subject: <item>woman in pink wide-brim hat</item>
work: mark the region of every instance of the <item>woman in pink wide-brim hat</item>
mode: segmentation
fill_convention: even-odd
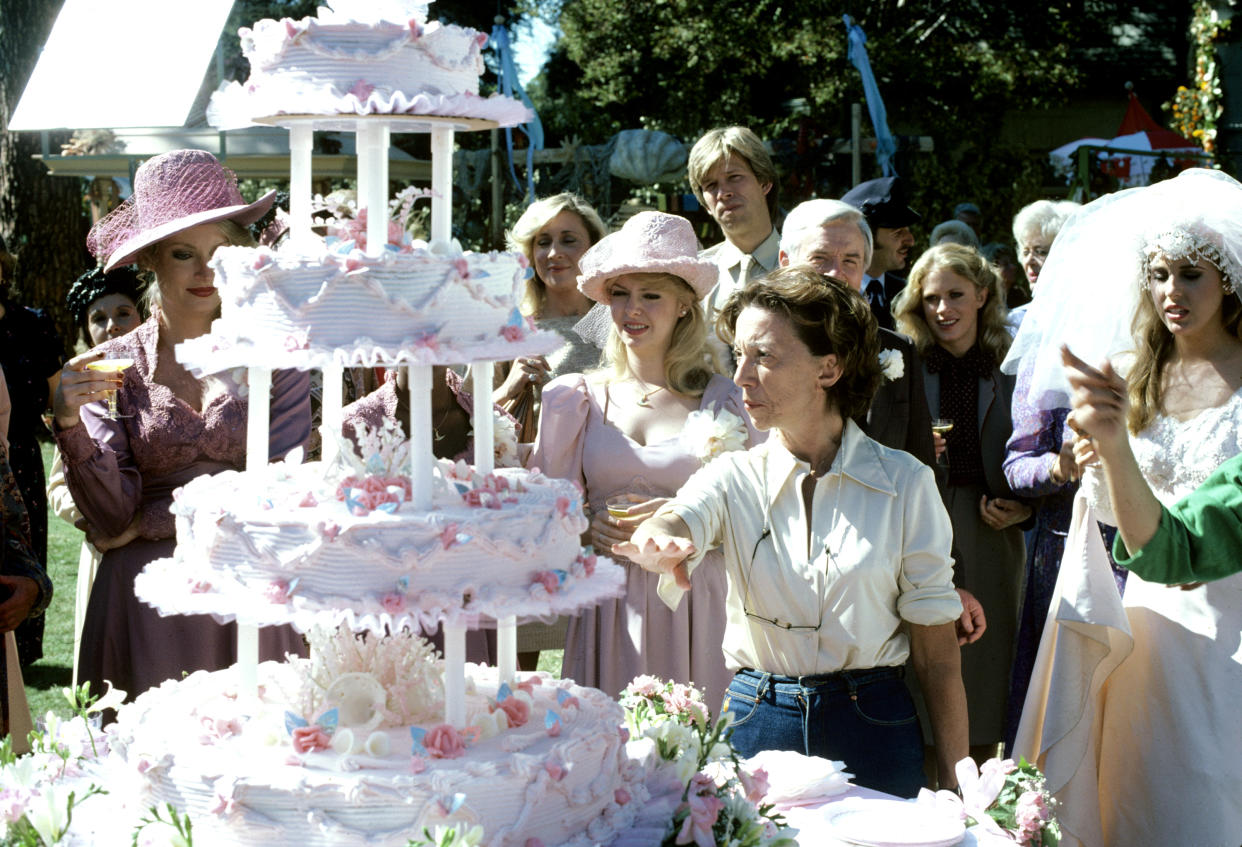
[[[643,211],[591,247],[580,259],[579,290],[611,310],[612,323],[601,369],[587,374],[571,374],[552,381],[544,389],[539,431],[528,466],[583,484],[590,521],[590,542],[604,556],[679,489],[690,476],[722,449],[742,449],[756,438],[734,383],[714,371],[702,301],[718,277],[716,265],[697,258],[697,242],[690,221],[674,215]],[[645,674],[700,686],[714,712],[719,706],[731,676],[721,650],[725,620],[724,568],[703,568],[708,577],[675,612],[656,595],[658,578],[623,560],[627,567],[626,594],[570,618],[562,674],[615,696],[637,675]]]
[[[103,692],[105,679],[132,696],[188,671],[226,668],[236,660],[236,627],[217,624],[210,616],[163,616],[134,596],[134,578],[148,562],[172,556],[175,545],[172,492],[196,476],[244,468],[248,387],[230,373],[200,379],[177,363],[176,344],[206,333],[221,308],[210,260],[217,247],[254,245],[247,226],[259,220],[272,205],[272,192],[250,204],[240,196],[234,175],[207,152],[179,149],[148,160],[136,172],[133,196],[92,228],[87,245],[107,269],[134,261],[151,278],[147,288],[151,318],[126,335],[105,342],[66,364],[54,400],[55,430],[69,488],[87,523],[86,538],[103,552],[84,618],[78,680],[90,682],[92,692]],[[310,430],[309,382],[305,372],[274,372],[271,395],[270,456],[276,459],[305,442]],[[288,627],[261,630],[261,651],[272,660],[303,649],[301,638]],[[133,363],[119,372],[94,371],[86,366],[104,358],[129,360]],[[118,416],[110,418],[105,400],[115,389]]]

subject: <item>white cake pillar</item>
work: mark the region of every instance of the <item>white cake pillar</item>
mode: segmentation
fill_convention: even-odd
[[[428,365],[410,364],[409,369],[409,388],[410,426],[409,457],[413,508],[421,512],[432,508],[432,494],[433,434],[430,399],[432,387],[432,368]]]
[[[308,123],[297,123],[290,127],[291,168],[290,173],[290,241],[295,245],[306,245],[313,240],[311,211],[312,189],[312,170],[313,126]]]
[[[343,368],[336,364],[330,364],[323,369],[321,408],[321,429],[325,434],[330,433],[334,436],[341,436],[343,429]],[[325,466],[331,465],[339,457],[339,444],[335,437],[323,437],[322,442],[321,457]]]
[[[490,361],[474,362],[471,367],[473,404],[474,462],[478,474],[491,474],[494,469],[494,427],[492,394],[494,363]]]
[[[431,218],[431,245],[437,248],[446,248],[451,242],[452,180],[454,130],[450,125],[436,124],[431,132],[432,178]]]
[[[516,676],[517,660],[516,618],[512,616],[505,616],[498,619],[497,642],[499,681],[503,683],[508,683],[512,686]]]
[[[269,457],[269,434],[272,373],[269,367],[250,366],[248,370],[249,394],[247,429],[246,471],[252,474],[260,472],[266,467]],[[237,658],[242,696],[257,697],[258,630],[256,626],[239,623],[237,627]]]
[[[359,121],[357,139],[358,154],[359,206],[367,212],[367,254],[374,257],[382,255],[388,240],[388,154],[390,131],[387,124],[373,120]]]
[[[445,722],[459,729],[465,726],[466,713],[465,708],[465,657],[466,629],[459,623],[445,621],[443,626],[445,663],[444,668],[445,712]]]

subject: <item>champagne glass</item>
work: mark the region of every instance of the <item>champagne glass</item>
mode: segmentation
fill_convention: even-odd
[[[115,374],[119,377],[122,372],[134,364],[134,360],[123,353],[111,352],[105,354],[105,358],[88,363],[86,367],[92,370],[111,374]],[[112,388],[108,394],[108,402],[107,419],[115,421],[127,416],[119,414],[117,408],[117,388]]]
[[[953,429],[954,425],[952,419],[942,418],[936,418],[932,420],[932,431],[943,438]],[[945,449],[937,459],[937,463],[945,467],[948,467],[947,447],[947,443]]]

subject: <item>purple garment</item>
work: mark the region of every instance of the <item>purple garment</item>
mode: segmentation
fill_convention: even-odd
[[[1078,488],[1078,482],[1059,484],[1052,479],[1051,471],[1068,431],[1066,420],[1070,410],[1066,408],[1041,410],[1028,403],[1031,371],[1023,366],[1019,372],[1013,397],[1012,412],[1014,431],[1007,445],[1008,454],[1004,462],[1004,473],[1014,493],[1019,497],[1040,498],[1034,528],[1028,532],[1025,584],[1006,714],[1005,735],[1006,753],[1011,749],[1029,684],[1049,608],[1055,588],[1072,515],[1073,501]],[[1124,588],[1125,571],[1112,563],[1111,544],[1115,529],[1101,524],[1119,591]]]
[[[157,365],[159,327],[154,317],[132,332],[96,348],[131,356],[136,364],[125,371],[117,402],[123,420],[107,420],[102,402],[82,407],[80,425],[56,433],[71,494],[86,520],[104,535],[121,535],[138,515],[138,539],[103,555],[84,620],[79,677],[92,683],[92,691],[101,691],[104,678],[133,696],[185,671],[226,668],[237,660],[235,625],[220,625],[209,616],[162,616],[133,595],[133,579],[148,562],[173,555],[175,523],[168,509],[175,489],[199,475],[244,468],[248,401],[242,388],[227,373],[208,382],[201,414],[153,378]],[[301,371],[273,372],[269,450],[274,459],[305,443],[310,429],[308,376]],[[262,657],[279,660],[287,652],[304,652],[301,638],[291,628],[279,627],[260,631]]]
[[[732,677],[723,657],[727,583],[720,550],[709,552],[694,575],[694,586],[676,610],[670,610],[657,595],[658,576],[622,558],[612,557],[627,570],[625,597],[606,601],[570,618],[561,675],[616,696],[636,675],[645,674],[699,686],[713,711],[719,707]],[[642,446],[609,422],[607,387],[574,373],[554,380],[544,387],[538,438],[527,466],[582,484],[593,512],[604,511],[608,496],[626,492],[670,499],[703,463],[677,436]],[[726,376],[713,376],[701,398],[700,410],[726,409],[750,425],[738,388]],[[763,439],[750,427],[747,447]]]

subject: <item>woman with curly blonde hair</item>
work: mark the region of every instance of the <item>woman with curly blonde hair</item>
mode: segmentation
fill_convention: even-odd
[[[1012,430],[1011,403],[1015,380],[998,369],[1010,345],[998,274],[975,249],[955,244],[940,244],[922,255],[893,306],[899,329],[913,338],[923,361],[925,391],[932,418],[951,428],[936,437],[943,442],[942,459],[947,465],[947,479],[940,492],[951,518],[959,556],[955,584],[976,595],[988,617],[988,636],[962,648],[962,673],[968,700],[972,754],[981,760],[992,757],[1002,737],[1009,678],[1019,617],[1025,549],[1020,525],[1032,516],[1031,508],[1016,498],[1006,481],[1002,467]]]
[[[718,278],[715,264],[697,258],[696,240],[688,219],[647,211],[631,218],[620,231],[604,238],[582,257],[581,291],[610,310],[613,323],[603,366],[592,373],[563,376],[546,385],[539,433],[528,465],[582,484],[592,521],[586,541],[606,555],[615,543],[628,540],[635,527],[677,491],[713,454],[714,442],[741,449],[754,437],[736,385],[712,369],[702,300]],[[627,568],[626,595],[572,617],[566,638],[562,674],[615,696],[637,675],[646,674],[701,686],[712,704],[721,702],[730,677],[721,648],[725,622],[725,577],[720,569],[684,607],[672,612],[657,595],[657,578],[632,565]]]

